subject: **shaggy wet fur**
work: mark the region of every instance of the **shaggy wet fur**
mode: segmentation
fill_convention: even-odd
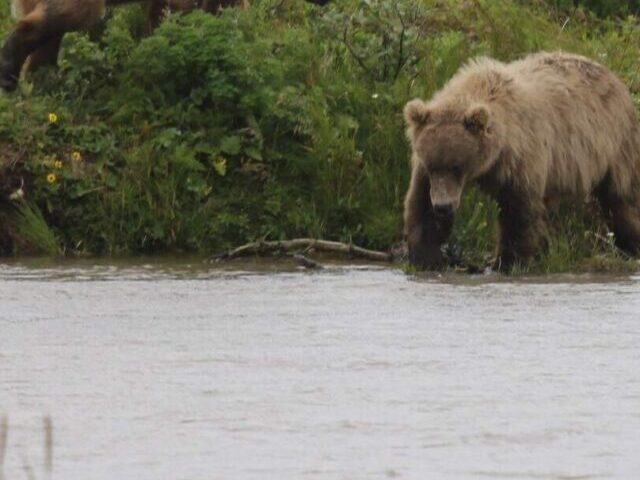
[[[448,234],[452,218],[434,215],[433,201],[456,207],[464,185],[474,181],[498,202],[500,209],[500,239],[497,250],[496,267],[509,268],[515,262],[529,259],[539,250],[545,231],[545,202],[550,199],[568,195],[583,200],[593,195],[600,201],[619,247],[632,254],[640,251],[640,124],[627,86],[608,69],[584,57],[563,53],[547,53],[543,52],[506,64],[487,58],[476,59],[465,65],[428,103],[414,99],[404,108],[412,150],[412,179],[405,201],[405,226],[412,264],[424,267],[436,267],[442,264],[440,249]],[[435,196],[432,190],[435,180],[439,186]]]

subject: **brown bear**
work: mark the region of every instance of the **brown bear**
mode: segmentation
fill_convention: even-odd
[[[620,79],[605,67],[587,58],[573,54],[541,52],[507,64],[486,57],[469,61],[428,103],[418,99],[408,102],[404,109],[408,138],[412,148],[410,185],[406,195],[404,216],[410,263],[427,269],[441,267],[444,261],[441,247],[451,233],[454,213],[459,204],[463,188],[472,181],[498,202],[499,208],[500,235],[494,267],[507,269],[517,262],[528,260],[538,251],[544,238],[546,205],[548,200],[568,195],[584,199],[594,196],[599,202],[620,248],[632,254],[640,251],[640,125],[629,90]]]
[[[149,3],[148,28],[150,32],[158,25],[166,10],[188,12],[198,8],[210,12],[216,12],[225,7],[238,6],[244,8],[249,7],[249,0],[12,0],[12,14],[19,22],[7,38],[0,54],[0,87],[8,91],[16,89],[19,76],[25,62],[29,59],[27,69],[32,70],[42,65],[56,63],[61,42],[66,32],[88,28],[100,20],[108,6],[129,3]],[[305,0],[323,6],[329,0]]]

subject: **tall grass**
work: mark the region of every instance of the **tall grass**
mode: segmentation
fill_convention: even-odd
[[[44,255],[55,256],[60,253],[58,242],[54,233],[48,225],[41,212],[37,206],[26,202],[22,202],[17,206],[15,215],[16,221],[17,236],[30,247],[29,253],[44,254]]]

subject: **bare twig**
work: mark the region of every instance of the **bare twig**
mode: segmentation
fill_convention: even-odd
[[[365,72],[373,77],[373,74],[365,62],[364,59],[357,54],[352,46],[349,41],[348,34],[349,27],[349,23],[347,23],[344,30],[343,35],[343,41],[349,52]]]
[[[611,249],[626,260],[630,260],[634,258],[633,257],[617,246],[613,243],[612,239],[606,237],[596,232],[587,231],[587,233],[591,235],[595,238],[601,242],[606,246]]]
[[[394,7],[402,28],[400,36],[398,56],[398,61],[394,75],[394,80],[397,79],[406,61],[404,57],[404,44],[406,32],[406,24],[397,4],[394,3]]]
[[[50,478],[51,476],[53,464],[53,425],[51,417],[47,415],[43,419],[43,423],[45,439],[45,471]]]
[[[8,431],[9,428],[8,423],[8,418],[4,415],[0,421],[0,480],[3,480],[4,478],[3,468],[6,450],[7,445]]]
[[[346,254],[355,257],[380,262],[389,262],[393,261],[393,257],[391,253],[372,250],[341,242],[307,238],[300,238],[286,241],[262,241],[252,242],[211,258],[210,260],[220,261],[229,260],[245,256],[256,255],[264,255],[272,253],[276,253],[302,251],[307,252],[312,250],[335,253]]]

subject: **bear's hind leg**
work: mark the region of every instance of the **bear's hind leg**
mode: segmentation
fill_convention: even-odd
[[[521,193],[510,187],[504,187],[497,198],[500,209],[499,217],[500,233],[496,256],[493,266],[496,270],[502,270],[507,271],[519,262],[525,262],[534,257],[542,245],[546,233],[545,208],[542,198],[528,198],[526,194]]]
[[[640,253],[640,198],[638,193],[628,198],[622,198],[614,193],[610,176],[606,177],[596,191],[597,196],[602,209],[607,218],[609,226],[614,234],[616,245],[622,250],[633,255]]]
[[[445,217],[437,216],[433,210],[430,197],[430,183],[426,174],[419,168],[413,168],[410,186],[405,199],[405,231],[407,238],[409,260],[411,264],[420,268],[441,268],[444,264],[444,257],[441,250],[442,245],[450,235],[453,224],[453,215]]]
[[[612,229],[615,236],[616,244],[622,250],[632,255],[637,255],[640,251],[640,206],[637,200],[633,202],[622,202],[612,209]]]

